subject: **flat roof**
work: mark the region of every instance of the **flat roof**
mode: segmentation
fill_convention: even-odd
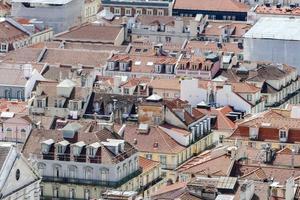
[[[280,18],[264,17],[259,19],[259,21],[243,36],[246,38],[271,39],[286,40],[300,40],[300,19],[294,18]]]
[[[72,1],[73,0],[12,0],[13,3],[33,3],[48,4],[56,4],[61,5],[66,4]]]

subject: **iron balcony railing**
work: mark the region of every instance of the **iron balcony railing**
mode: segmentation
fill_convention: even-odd
[[[75,183],[73,184],[91,185],[107,187],[113,188],[117,188],[121,186],[130,180],[136,177],[142,173],[142,168],[139,168],[139,169],[123,178],[118,181],[108,181],[89,179],[82,179],[78,178],[62,177],[44,176],[42,177],[42,181],[45,182],[49,182],[66,183],[70,184]]]
[[[72,155],[72,153],[71,152],[65,153],[60,153],[48,152],[50,153],[40,154],[31,154],[31,157],[34,159],[52,160],[67,161],[81,162],[90,163],[101,163],[101,156],[91,156],[84,154],[82,154],[78,156]],[[125,151],[118,154],[114,157],[113,157],[111,161],[114,163],[117,163],[124,160],[128,158],[137,152],[137,150],[133,147],[131,148],[130,148]]]

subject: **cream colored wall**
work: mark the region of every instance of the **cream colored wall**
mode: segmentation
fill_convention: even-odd
[[[75,191],[75,198],[84,198],[84,193],[87,188],[90,192],[90,199],[98,199],[100,198],[100,194],[104,192],[107,188],[106,187],[98,186],[81,185],[71,184],[48,183],[40,183],[43,187],[43,195],[47,197],[48,196],[53,196],[53,190],[55,187],[59,187],[59,197],[61,198],[66,197],[64,198],[69,198],[69,193],[70,189],[74,189]],[[158,163],[157,165],[145,172],[127,182],[118,188],[115,189],[117,190],[128,191],[134,191],[140,188],[141,184],[146,185],[146,184],[151,182],[160,176],[161,176],[162,171],[161,173],[160,165]],[[149,188],[147,189],[149,190],[144,191],[144,196],[148,196],[159,189],[163,182],[159,182],[159,183]],[[148,174],[148,181],[146,181],[147,177]]]
[[[41,32],[35,34],[31,36],[31,38],[30,43],[33,44],[39,43],[41,42],[48,41],[53,38],[53,34],[54,34],[52,29],[51,28],[46,30],[45,30]]]
[[[153,93],[158,95],[164,98],[169,99],[167,98],[172,99],[179,98],[180,96],[180,90],[175,90],[163,89],[159,89],[153,88]]]
[[[263,144],[270,144],[271,146],[271,148],[277,149],[281,149],[283,146],[291,149],[295,148],[296,150],[300,149],[300,143],[282,143],[278,142],[264,141],[244,140],[237,140],[238,145],[246,146],[248,145],[258,149],[262,149]],[[228,144],[234,145],[236,142],[236,140],[224,139],[224,142]]]

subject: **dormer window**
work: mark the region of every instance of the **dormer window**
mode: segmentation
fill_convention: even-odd
[[[60,142],[56,144],[56,148],[57,150],[56,149],[57,154],[64,154],[66,150],[66,148],[69,144],[69,142],[65,140],[61,141]]]
[[[85,143],[81,141],[82,142],[78,142],[74,144],[73,145],[73,155],[76,156],[80,156],[82,149],[85,145]]]
[[[279,138],[280,142],[287,142],[288,136],[288,131],[285,129],[280,129],[279,132]]]
[[[95,143],[90,144],[87,149],[87,153],[89,157],[95,157],[98,150],[99,147],[100,149],[101,144],[99,142],[95,142]]]
[[[257,139],[258,137],[258,129],[259,131],[258,127],[254,126],[252,127],[250,127],[249,130],[249,138],[253,140]]]
[[[91,157],[93,157],[95,153],[95,149],[91,147],[89,148],[88,149],[88,155]]]
[[[56,147],[58,148],[57,151],[58,154],[63,154],[64,153],[63,150],[63,146],[59,145]]]
[[[158,64],[156,65],[155,66],[155,72],[157,73],[161,73],[162,71],[162,66]]]
[[[50,149],[51,145],[54,144],[54,140],[52,139],[48,139],[50,140],[43,141],[41,144],[41,149],[43,154],[48,154]]]

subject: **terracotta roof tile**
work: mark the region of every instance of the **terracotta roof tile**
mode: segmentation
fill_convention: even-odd
[[[193,10],[212,11],[221,11],[240,12],[246,12],[249,10],[249,6],[234,0],[176,0],[174,4],[173,9],[180,9]]]
[[[139,166],[142,167],[144,173],[145,172],[146,172],[150,170],[159,165],[159,162],[148,159],[141,156],[139,156]]]
[[[150,83],[150,87],[152,87],[153,89],[157,89],[174,90],[178,90],[179,92],[180,88],[180,79],[173,78],[171,79],[153,79]]]
[[[179,144],[166,133],[162,131],[159,127],[155,126],[150,126],[149,134],[148,132],[147,134],[139,133],[137,129],[139,127],[136,125],[127,124],[125,130],[124,139],[131,144],[136,147],[139,151],[143,152],[164,153],[177,153],[182,151],[186,148],[185,147]],[[156,148],[154,144],[154,143],[158,144]],[[135,142],[136,139],[136,144]]]
[[[25,38],[29,37],[29,35],[21,30],[14,26],[10,23],[6,21],[2,21],[1,23],[0,21],[0,42],[13,42],[19,40],[21,40]]]
[[[93,24],[88,24],[73,28],[67,32],[60,34],[56,36],[55,40],[78,41],[83,42],[89,42],[108,43],[114,43],[114,42],[118,35],[121,31],[122,27],[120,26],[104,26],[99,24],[91,23]]]

